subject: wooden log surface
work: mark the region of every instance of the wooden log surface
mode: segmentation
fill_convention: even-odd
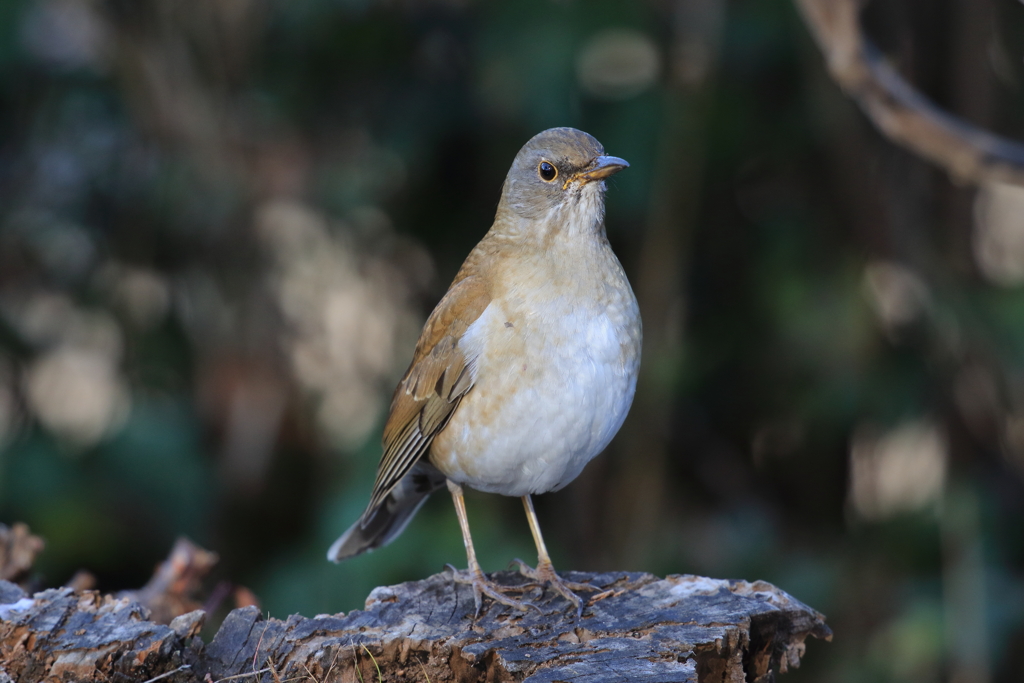
[[[663,579],[640,573],[568,574],[568,578],[596,586],[579,623],[567,602],[552,592],[524,586],[524,597],[540,607],[523,613],[488,601],[476,620],[471,590],[444,573],[418,581],[373,590],[363,610],[311,618],[294,615],[284,620],[265,618],[255,606],[232,611],[208,645],[197,636],[206,615],[200,610],[175,618],[168,627],[148,620],[148,612],[133,600],[67,588],[46,590],[29,597],[13,584],[0,581],[0,681],[100,681],[189,683],[227,681],[312,681],[316,683],[370,681],[507,681],[601,683],[614,681],[685,682],[768,681],[800,663],[808,636],[831,640],[822,615],[770,584],[675,575]],[[505,585],[523,584],[521,575],[505,571],[492,576]]]

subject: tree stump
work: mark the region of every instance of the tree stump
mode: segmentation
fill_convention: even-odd
[[[831,640],[822,615],[766,582],[727,581],[677,574],[663,579],[640,573],[568,574],[568,578],[595,586],[579,623],[569,603],[552,592],[525,585],[521,575],[505,572],[493,575],[501,584],[519,585],[539,609],[522,612],[486,601],[477,619],[470,587],[453,583],[450,573],[372,591],[362,612],[266,620],[255,606],[232,611],[208,645],[197,636],[205,617],[201,610],[177,617],[169,626],[149,622],[145,609],[128,599],[63,589],[47,590],[28,597],[15,585],[0,581],[0,681],[100,681],[190,683],[232,680],[274,683],[289,681],[339,682],[406,681],[502,682],[507,681],[597,683],[629,681],[667,682],[766,682],[800,663],[807,636]]]

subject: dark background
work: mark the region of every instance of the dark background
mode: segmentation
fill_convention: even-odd
[[[388,396],[407,363],[421,323],[491,219],[505,173],[519,146],[544,127],[570,125],[586,130],[633,165],[608,184],[608,232],[639,297],[646,332],[642,375],[633,411],[613,445],[566,490],[536,500],[556,566],[767,579],[828,615],[836,640],[813,643],[793,681],[1020,681],[1024,672],[1024,189],[964,186],[882,138],[830,79],[800,17],[786,0],[518,0],[511,2],[344,0],[6,0],[0,4],[0,521],[24,521],[48,543],[36,566],[38,586],[59,585],[86,567],[107,591],[140,586],[182,533],[222,556],[215,578],[251,587],[272,617],[352,610],[374,586],[422,577],[466,560],[449,498],[438,494],[393,546],[335,567],[324,560],[325,548],[359,515],[369,496]],[[939,105],[1000,134],[1024,139],[1024,6],[1013,0],[879,0],[866,7],[864,25],[895,66]],[[488,572],[535,555],[519,500],[469,493],[469,514],[482,563]]]

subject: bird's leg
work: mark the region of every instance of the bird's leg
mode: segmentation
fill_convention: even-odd
[[[522,499],[526,512],[530,527],[538,552],[538,563],[536,568],[531,568],[521,560],[517,559],[512,562],[518,564],[520,573],[536,582],[549,585],[574,605],[577,611],[577,620],[582,616],[584,601],[573,591],[580,590],[597,590],[597,588],[587,584],[563,580],[556,574],[545,545],[530,495],[524,495]]]
[[[468,569],[463,572],[451,567],[456,582],[470,584],[473,588],[475,604],[475,616],[478,617],[482,606],[482,596],[486,595],[499,603],[522,610],[532,607],[539,610],[535,605],[511,598],[503,594],[501,590],[518,590],[518,587],[512,588],[502,587],[488,579],[484,574],[477,560],[470,532],[462,488],[457,484],[448,479],[447,485],[452,495],[466,550],[468,563]]]

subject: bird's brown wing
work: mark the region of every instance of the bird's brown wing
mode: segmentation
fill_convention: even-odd
[[[418,341],[412,362],[405,376],[396,389],[383,435],[384,449],[367,513],[374,510],[427,450],[433,439],[445,426],[464,396],[472,387],[472,365],[475,359],[468,357],[458,343],[467,329],[481,314],[490,302],[490,293],[481,279],[461,273],[429,317]]]

